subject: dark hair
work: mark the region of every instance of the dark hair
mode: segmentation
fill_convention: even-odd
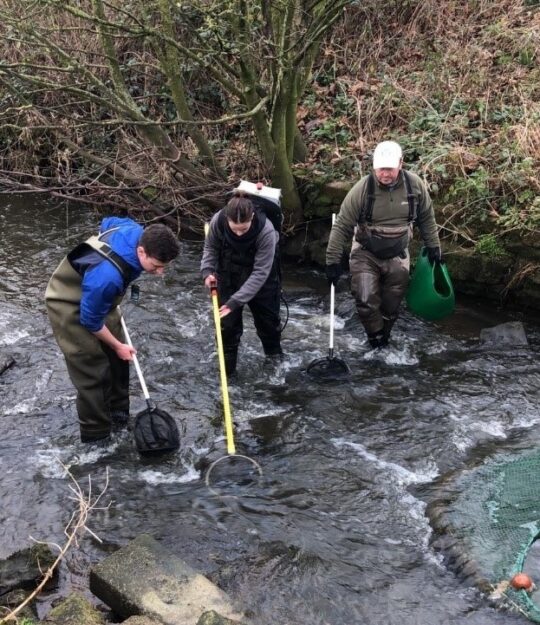
[[[246,223],[251,219],[254,213],[253,205],[250,199],[241,192],[236,191],[234,196],[229,201],[225,207],[224,211],[226,218],[237,224]]]
[[[167,226],[163,224],[152,224],[145,228],[141,237],[139,243],[144,249],[147,255],[163,263],[168,263],[178,256],[180,249],[179,243],[173,231]]]

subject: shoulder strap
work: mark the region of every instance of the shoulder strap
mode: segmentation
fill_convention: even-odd
[[[375,204],[375,182],[373,173],[369,173],[366,185],[366,191],[364,195],[364,201],[360,213],[358,221],[360,223],[371,223],[372,221],[374,202]]]
[[[133,270],[131,266],[105,242],[101,240],[102,236],[116,229],[115,228],[102,233],[98,236],[91,236],[85,243],[88,245],[116,267],[122,276],[125,284],[129,282]]]
[[[262,197],[256,196],[250,196],[250,198],[256,211],[265,215],[265,216],[272,224],[274,228],[281,237],[283,221],[283,213],[280,205],[272,201]]]
[[[416,218],[416,214],[417,200],[415,195],[412,189],[411,178],[408,172],[402,170],[403,177],[407,193],[407,198],[409,209],[408,220],[409,224],[414,222]]]

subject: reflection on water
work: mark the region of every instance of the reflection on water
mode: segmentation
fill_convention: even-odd
[[[460,306],[453,318],[434,326],[404,313],[397,324],[391,349],[381,353],[368,352],[345,285],[338,290],[335,349],[351,368],[350,379],[318,382],[304,374],[309,363],[328,354],[328,301],[325,282],[318,272],[285,267],[290,319],[282,339],[287,360],[268,371],[248,314],[238,375],[229,387],[238,452],[254,458],[263,468],[262,480],[248,483],[241,479],[226,486],[228,496],[218,497],[207,488],[198,466],[202,459],[226,455],[210,302],[198,272],[201,243],[183,243],[182,257],[163,279],[143,275],[139,305],[125,303],[124,310],[152,398],[185,428],[180,452],[161,461],[140,459],[129,432],[122,433],[107,449],[91,452],[79,443],[74,410],[74,392],[47,322],[42,298],[48,277],[69,246],[96,230],[97,216],[85,210],[36,204],[25,198],[12,198],[0,208],[3,244],[0,249],[0,354],[11,354],[18,363],[0,378],[0,481],[2,541],[0,557],[28,544],[28,536],[60,543],[72,506],[64,466],[85,486],[90,477],[97,492],[109,470],[108,507],[93,514],[91,528],[104,543],[84,537],[79,550],[66,558],[63,591],[80,582],[80,560],[90,563],[145,531],[225,588],[242,609],[251,611],[257,624],[374,624],[426,625],[465,622],[476,625],[521,623],[519,616],[496,611],[474,590],[464,585],[430,546],[431,531],[425,512],[430,485],[446,472],[464,469],[480,448],[498,450],[537,442],[539,372],[537,327],[527,326],[532,346],[507,353],[480,349],[477,339],[480,328],[506,319],[486,308]],[[134,372],[132,379],[132,414],[145,406]]]

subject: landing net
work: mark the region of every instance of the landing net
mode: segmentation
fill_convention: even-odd
[[[452,486],[453,493],[459,493],[453,503],[444,502],[432,521],[451,541],[450,551],[457,567],[477,585],[507,606],[515,608],[534,622],[540,623],[540,588],[535,589],[532,593],[513,589],[508,583],[514,574],[523,571],[531,576],[536,585],[540,587],[540,570],[532,558],[526,559],[531,547],[540,534],[540,451],[528,452],[518,457],[508,457],[488,462],[480,467],[461,474]]]

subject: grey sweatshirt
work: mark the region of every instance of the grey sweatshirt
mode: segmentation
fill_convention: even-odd
[[[277,244],[279,240],[279,235],[268,218],[256,240],[256,250],[253,269],[249,277],[239,289],[229,299],[224,305],[233,310],[246,304],[254,298],[266,281],[272,268]],[[223,243],[217,223],[219,212],[212,217],[208,234],[205,240],[201,268],[203,279],[212,274],[216,275],[227,268],[219,268],[219,259],[221,247]]]

